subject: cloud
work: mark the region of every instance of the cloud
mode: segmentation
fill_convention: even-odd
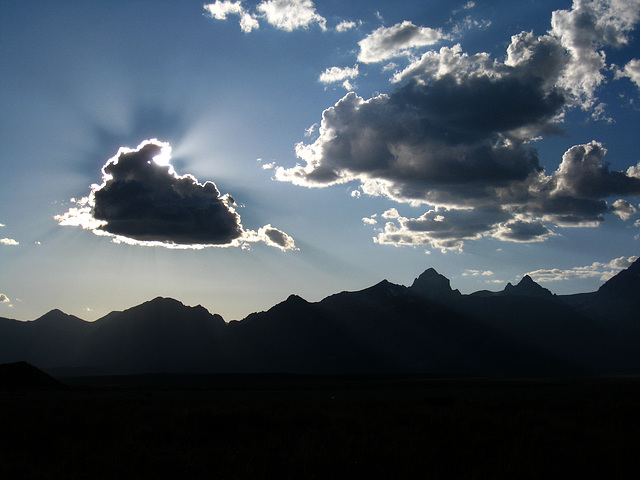
[[[260,228],[257,233],[258,241],[264,241],[268,245],[276,247],[284,251],[289,250],[297,250],[293,238],[283,232],[268,225]]]
[[[247,12],[242,5],[242,1],[236,1],[236,2],[225,0],[216,0],[216,2],[211,4],[207,4],[203,6],[206,12],[213,18],[219,20],[226,20],[229,15],[236,15],[240,17],[239,23],[242,31],[248,33],[255,29],[259,29],[259,22],[255,16]]]
[[[390,59],[396,56],[405,55],[414,49],[434,44],[446,37],[444,33],[440,30],[427,27],[418,27],[408,20],[390,27],[380,27],[359,42],[360,51],[358,55],[358,61],[365,63],[375,63]]]
[[[558,83],[571,91],[577,101],[587,109],[595,103],[595,91],[606,79],[602,72],[606,66],[606,56],[602,48],[606,46],[613,47],[621,47],[629,42],[629,34],[640,18],[640,4],[636,1],[610,0],[596,0],[592,1],[574,0],[571,10],[559,10],[553,12],[551,20],[552,27],[550,33],[557,38],[568,53],[568,62]]]
[[[399,246],[416,246],[427,245],[443,251],[450,250],[461,250],[463,245],[464,241],[477,239],[487,235],[501,223],[508,219],[509,215],[499,209],[474,210],[468,209],[450,209],[439,207],[429,211],[417,218],[408,218],[400,216],[395,208],[387,211],[381,216],[385,218],[396,220],[385,223],[384,230],[374,238],[375,243]]]
[[[637,213],[637,209],[631,204],[627,201],[622,199],[617,199],[612,205],[611,209],[613,213],[617,215],[623,220],[628,220]]]
[[[10,299],[4,294],[0,293],[0,303],[10,303]]]
[[[314,3],[310,0],[264,0],[255,7],[255,12],[251,13],[243,7],[242,0],[236,2],[225,0],[217,0],[211,4],[205,4],[203,8],[213,18],[219,20],[226,20],[229,15],[236,15],[240,17],[240,28],[247,33],[259,28],[259,18],[265,19],[270,24],[278,29],[289,32],[301,28],[308,28],[313,24],[318,24],[322,30],[326,30],[326,19],[316,13]]]
[[[92,185],[90,195],[74,202],[79,206],[70,208],[66,213],[55,217],[60,225],[81,227],[92,231],[96,234],[113,236],[115,241],[137,245],[160,246],[171,248],[200,248],[214,246],[240,246],[244,242],[267,241],[255,232],[243,229],[234,199],[229,194],[221,195],[214,183],[209,181],[201,185],[193,175],[177,175],[169,163],[171,150],[169,144],[153,139],[142,142],[136,149],[123,148],[102,167],[103,184]],[[278,247],[294,248],[293,240]],[[278,243],[269,237],[268,245]],[[283,238],[291,239],[282,232]]]
[[[622,70],[618,69],[616,71],[616,78],[627,77],[640,89],[640,59],[633,59],[628,62]]]
[[[257,10],[261,12],[269,23],[279,29],[290,32],[299,28],[307,28],[313,24],[318,24],[322,30],[326,30],[326,19],[316,13],[314,3],[310,0],[268,0],[261,3],[257,6]]]
[[[358,65],[353,66],[355,67],[343,67],[343,68],[334,66],[325,70],[320,76],[318,81],[325,84],[340,82],[344,81],[344,80],[356,78],[359,74]]]
[[[465,10],[469,10],[475,8],[475,6],[476,6],[474,1],[468,1],[467,3],[460,8],[452,10],[452,14],[455,15],[460,12]]]
[[[527,31],[513,36],[501,61],[486,53],[466,54],[459,45],[427,51],[393,74],[394,91],[367,99],[351,92],[323,112],[318,136],[313,142],[296,144],[297,165],[291,167],[277,166],[274,179],[308,187],[320,187],[358,181],[360,192],[372,196],[383,196],[400,203],[431,206],[424,214],[413,219],[399,216],[390,219],[374,239],[377,243],[399,245],[426,245],[442,249],[460,249],[465,242],[484,237],[513,242],[541,242],[555,235],[553,227],[597,227],[611,212],[626,220],[632,216],[634,207],[620,199],[610,205],[611,197],[640,196],[640,164],[625,171],[612,171],[604,159],[607,150],[596,140],[569,148],[554,171],[546,172],[532,143],[541,136],[561,134],[561,120],[569,108],[593,108],[593,114],[603,116],[603,106],[597,103],[596,90],[607,64],[592,59],[605,59],[600,47],[624,45],[640,7],[622,2],[597,1],[589,3],[576,1],[572,10],[553,12],[551,30],[542,36]],[[360,42],[359,62],[367,63],[380,62],[448,38],[442,32],[405,22],[389,27],[380,27]],[[342,69],[326,69],[326,80],[345,73]]]
[[[3,245],[12,246],[19,245],[19,242],[13,239],[9,238],[3,238],[1,239],[0,240],[0,244]]]
[[[491,270],[484,271],[468,269],[462,273],[462,276],[493,276],[495,272],[489,271]]]
[[[577,278],[581,279],[598,278],[602,281],[606,281],[615,275],[620,271],[627,268],[637,260],[638,256],[624,257],[624,256],[612,260],[607,263],[595,262],[591,265],[571,268],[572,269],[542,269],[528,272],[528,275],[537,281],[546,282],[570,280]]]
[[[357,26],[356,22],[344,20],[345,21],[341,21],[335,28],[337,32],[343,32],[356,28]]]
[[[228,15],[241,15],[245,12],[241,1],[236,1],[236,2],[225,0],[218,0],[214,3],[204,5],[203,7],[209,14],[213,18],[220,20],[226,20]]]

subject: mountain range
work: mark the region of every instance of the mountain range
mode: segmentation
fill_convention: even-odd
[[[450,281],[430,267],[408,287],[384,281],[361,291],[336,293],[318,302],[309,302],[294,294],[270,309],[229,323],[201,306],[189,307],[173,299],[160,297],[123,311],[115,311],[91,323],[56,309],[31,322],[0,318],[0,363],[25,361],[57,376],[158,373],[259,373],[272,372],[318,374],[361,373],[392,373],[466,377],[490,376],[531,377],[639,374],[640,366],[640,259],[602,285],[596,292],[571,295],[556,295],[526,276],[516,285],[509,284],[500,292],[481,291],[466,295],[451,288]]]

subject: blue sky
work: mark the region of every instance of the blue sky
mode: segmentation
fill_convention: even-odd
[[[0,316],[29,320],[55,307],[89,320],[161,295],[201,305],[231,321],[270,307],[294,292],[312,302],[342,290],[358,290],[385,279],[405,285],[432,266],[463,292],[501,288],[527,274],[556,293],[590,291],[636,258],[640,249],[640,34],[638,1],[401,2],[284,0],[203,2],[142,0],[126,2],[1,2],[0,45]]]

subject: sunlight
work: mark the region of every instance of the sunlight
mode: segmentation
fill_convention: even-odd
[[[157,155],[152,158],[155,163],[161,166],[170,166],[170,162],[171,158],[172,148],[169,143],[165,142],[161,142],[156,139],[152,139],[144,142],[137,148],[139,149],[144,144],[149,143],[153,143],[161,146],[161,152]]]

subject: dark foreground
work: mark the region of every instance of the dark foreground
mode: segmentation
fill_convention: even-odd
[[[206,478],[225,479],[274,477],[279,478],[577,478],[581,476],[611,478],[637,478],[640,461],[640,380],[627,378],[566,381],[423,380],[412,378],[251,376],[247,377],[152,377],[67,378],[70,389],[57,391],[24,391],[0,392],[0,478]]]

